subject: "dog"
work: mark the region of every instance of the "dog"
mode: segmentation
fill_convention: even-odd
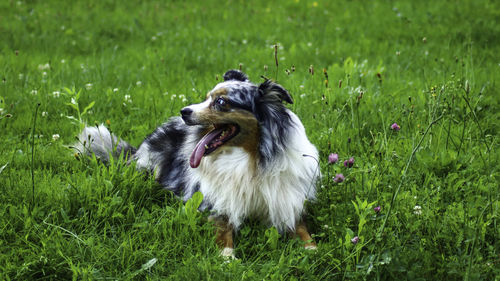
[[[222,250],[222,256],[234,257],[233,232],[237,231],[245,218],[257,218],[275,228],[281,233],[288,232],[298,236],[303,241],[305,249],[315,249],[316,245],[308,232],[303,219],[305,201],[315,199],[316,183],[320,175],[318,164],[318,151],[308,139],[303,125],[298,117],[283,104],[293,104],[292,96],[280,85],[268,79],[258,85],[250,82],[246,74],[237,70],[228,70],[221,81],[207,95],[205,101],[182,108],[180,116],[172,117],[144,139],[137,149],[109,132],[105,126],[86,127],[79,136],[79,143],[75,146],[76,150],[89,155],[93,154],[102,161],[107,162],[109,158],[124,155],[131,161],[136,161],[136,168],[150,172],[161,185],[183,199],[188,200],[198,190],[204,195],[199,210],[210,210],[209,220],[214,221],[216,228],[216,242]]]

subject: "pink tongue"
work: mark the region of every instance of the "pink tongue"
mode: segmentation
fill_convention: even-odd
[[[205,135],[197,144],[194,149],[190,158],[190,166],[193,168],[197,168],[200,164],[201,160],[204,155],[206,149],[205,146],[219,135],[221,134],[223,130],[221,129],[215,129]]]

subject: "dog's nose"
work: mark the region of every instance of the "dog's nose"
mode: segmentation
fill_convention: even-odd
[[[184,107],[186,108],[183,108],[180,112],[183,118],[184,117],[189,117],[193,112],[194,111],[190,108],[188,107]]]

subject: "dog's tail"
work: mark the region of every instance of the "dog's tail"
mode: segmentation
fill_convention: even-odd
[[[91,127],[85,127],[78,137],[78,142],[73,147],[76,153],[90,156],[93,154],[102,161],[108,163],[110,159],[110,155],[114,158],[120,157],[120,155],[126,159],[128,158],[136,152],[136,148],[135,148],[126,142],[118,138],[108,130],[103,124]]]

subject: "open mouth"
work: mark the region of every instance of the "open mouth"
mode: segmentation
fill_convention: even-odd
[[[207,155],[213,152],[218,148],[222,146],[231,139],[239,133],[239,127],[235,125],[231,124],[219,124],[214,126],[215,128],[206,134],[197,144],[194,149],[190,158],[190,166],[193,168],[197,168],[199,165],[203,156]]]

